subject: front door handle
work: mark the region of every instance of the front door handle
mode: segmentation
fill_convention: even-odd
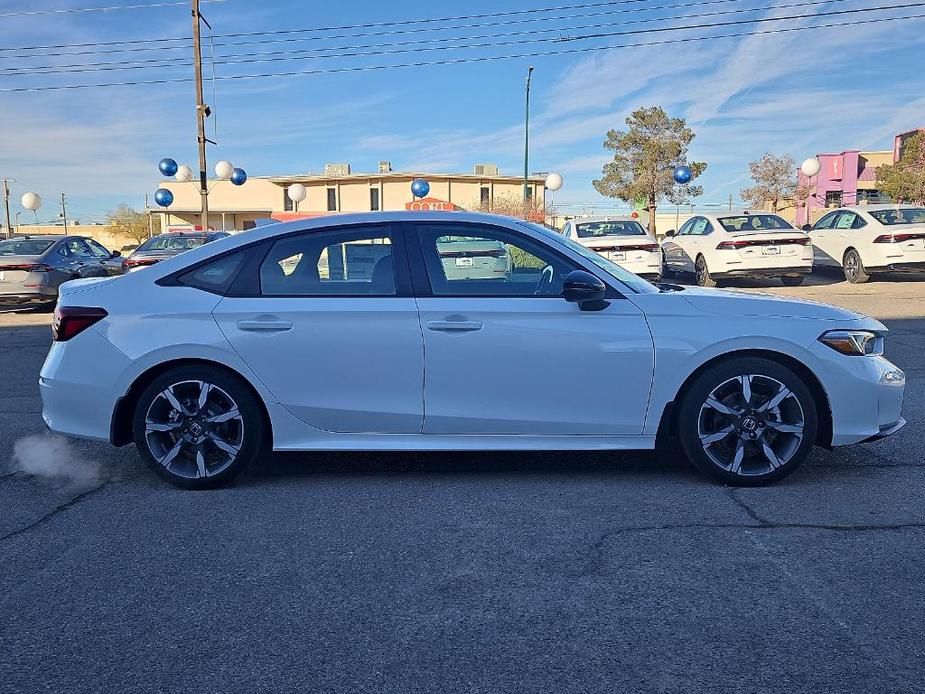
[[[482,321],[476,321],[436,320],[438,321],[430,321],[426,322],[427,329],[432,331],[453,332],[457,332],[476,331],[482,329]]]
[[[293,326],[292,322],[275,320],[242,320],[237,322],[237,326],[241,331],[264,332],[281,332],[291,330]]]

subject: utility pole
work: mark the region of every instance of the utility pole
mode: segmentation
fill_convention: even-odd
[[[61,215],[63,220],[64,226],[64,231],[66,235],[68,228],[67,221],[67,215],[66,204],[65,193],[60,193],[61,203]]]
[[[10,194],[9,187],[9,179],[5,178],[3,180],[4,194],[5,214],[7,233],[7,238],[12,238],[12,231],[9,201]]]
[[[523,192],[523,199],[526,209],[526,205],[528,198],[529,176],[529,126],[530,104],[530,93],[532,73],[535,66],[529,66],[526,81],[525,127],[524,152],[524,169]]]
[[[145,213],[147,218],[148,236],[149,239],[153,237],[152,218],[149,205],[149,199],[148,194],[144,194],[144,201]]]
[[[209,229],[207,165],[206,154],[206,136],[205,119],[209,114],[209,110],[203,100],[202,60],[201,56],[200,21],[206,21],[207,26],[211,27],[199,12],[200,0],[192,0],[192,22],[195,77],[198,138],[199,172],[201,207],[201,224],[204,231]]]

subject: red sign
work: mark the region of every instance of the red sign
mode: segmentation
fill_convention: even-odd
[[[405,204],[406,210],[415,211],[450,211],[458,209],[456,205],[450,202],[430,197],[418,199]]]

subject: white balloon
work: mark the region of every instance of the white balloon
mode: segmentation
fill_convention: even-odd
[[[800,167],[803,174],[808,177],[812,177],[818,174],[821,168],[821,164],[817,157],[810,157],[803,162]]]
[[[234,170],[233,164],[226,160],[220,160],[215,166],[215,173],[217,177],[222,180],[229,180],[233,174]]]
[[[188,182],[193,180],[194,174],[190,166],[185,165],[180,165],[175,176],[175,180],[179,182]]]
[[[35,211],[41,207],[42,202],[41,198],[37,193],[31,192],[26,192],[21,198],[21,204],[24,209]]]
[[[287,190],[287,194],[290,200],[297,203],[305,200],[307,196],[307,191],[304,185],[296,183],[289,186]]]
[[[563,179],[561,175],[557,173],[550,173],[545,180],[545,188],[554,192],[560,190],[563,186]]]

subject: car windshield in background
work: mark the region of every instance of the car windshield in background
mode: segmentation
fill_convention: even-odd
[[[607,221],[580,223],[576,224],[576,229],[578,238],[592,238],[608,236],[633,235],[646,235],[646,231],[639,222],[626,220],[620,221]]]
[[[205,244],[206,237],[160,236],[149,240],[136,249],[136,252],[153,251],[183,251],[195,248]]]
[[[749,232],[760,231],[793,230],[793,227],[785,220],[777,215],[769,214],[752,214],[748,215],[732,216],[718,218],[718,221],[727,232]]]
[[[900,208],[889,210],[870,211],[869,214],[882,224],[887,225],[925,224],[925,208]]]
[[[0,256],[7,256],[22,255],[26,256],[33,255],[40,255],[50,248],[54,241],[33,239],[13,239],[0,242]]]

